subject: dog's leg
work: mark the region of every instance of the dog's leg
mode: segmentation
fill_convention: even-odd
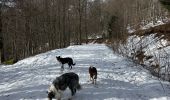
[[[96,79],[94,79],[94,83],[96,86]]]
[[[71,97],[69,98],[68,99],[68,100],[72,100],[72,97]]]
[[[55,95],[56,100],[61,100],[62,95],[63,95],[62,91],[58,90]]]
[[[73,96],[69,96],[68,99],[68,100],[72,100]]]
[[[93,84],[96,84],[97,75],[93,75],[92,80],[93,78]]]
[[[72,98],[76,93],[76,88],[69,87],[71,92],[71,94],[69,98],[68,99],[68,100],[72,100]]]
[[[72,68],[72,64],[70,67],[70,71]]]
[[[74,96],[76,92],[76,89],[74,88],[69,89],[71,90],[71,95]]]
[[[62,63],[61,70],[64,70],[64,65]]]
[[[72,67],[71,63],[68,63],[69,68],[71,71]]]
[[[61,98],[57,98],[56,96],[56,100],[61,100]]]
[[[90,73],[89,78],[91,82],[93,79],[92,75]]]
[[[92,80],[92,84],[94,84],[94,77]]]
[[[76,91],[76,87],[75,86],[76,82],[74,82],[76,81],[72,82],[69,84],[69,88],[71,92],[72,97],[74,94],[75,96]]]

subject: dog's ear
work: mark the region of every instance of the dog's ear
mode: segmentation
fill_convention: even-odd
[[[56,56],[56,58],[62,58],[60,56]]]

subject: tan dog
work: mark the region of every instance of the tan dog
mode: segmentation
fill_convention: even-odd
[[[91,66],[89,68],[90,80],[92,79],[92,83],[95,84],[96,84],[97,76],[97,69],[95,67]]]

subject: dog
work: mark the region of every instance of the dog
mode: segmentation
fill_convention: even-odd
[[[76,93],[76,91],[81,89],[81,85],[79,83],[79,76],[76,74],[72,72],[69,73],[67,73],[63,74],[55,79],[50,86],[48,90],[48,100],[53,100],[51,99],[56,98],[56,100],[61,100],[61,99],[64,89],[65,91],[68,86],[71,92],[71,96],[74,96]]]
[[[90,81],[92,78],[92,84],[96,84],[97,76],[97,69],[95,67],[91,66],[90,65],[89,69]]]
[[[72,64],[73,66],[77,63],[73,63],[73,59],[69,57],[63,58],[59,57],[61,56],[56,56],[56,59],[62,64],[61,69],[64,70],[64,65],[66,62],[71,70],[72,68]]]

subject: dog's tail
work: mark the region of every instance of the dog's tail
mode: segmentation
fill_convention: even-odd
[[[72,64],[73,66],[77,64],[75,63]]]
[[[82,88],[82,87],[79,83],[77,86],[78,91],[79,90],[83,89]]]

